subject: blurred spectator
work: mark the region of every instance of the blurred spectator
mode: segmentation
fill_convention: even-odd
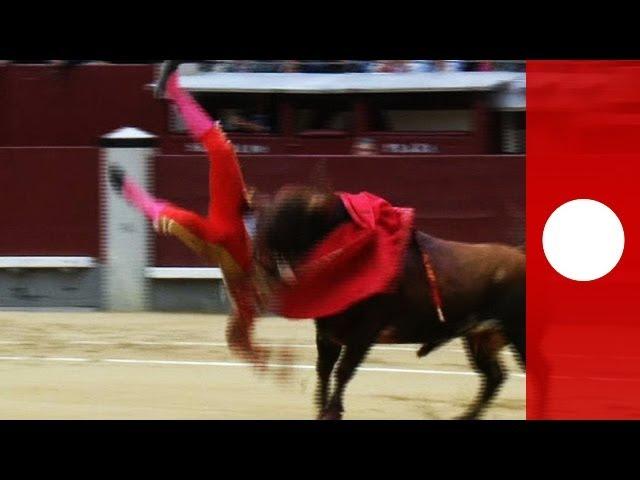
[[[461,60],[447,60],[446,63],[448,67],[448,71],[453,71],[457,72],[459,71],[463,71],[465,66],[465,62]]]
[[[389,61],[376,61],[378,62],[373,62],[370,66],[370,67],[369,71],[373,73],[384,73],[384,71],[389,69],[388,62]]]
[[[520,62],[506,61],[497,61],[493,62],[495,66],[495,70],[499,71],[516,72],[521,72],[525,71],[525,65],[524,61]]]
[[[209,61],[200,62],[197,68],[199,72],[205,72],[220,71],[224,71],[225,61],[213,61],[209,60]]]
[[[300,62],[295,60],[289,60],[281,63],[280,67],[280,71],[286,73],[295,73],[300,72]]]
[[[364,72],[368,73],[372,73],[376,71],[378,63],[379,62],[373,61],[368,61],[364,66]]]
[[[269,131],[269,129],[266,125],[266,119],[261,116],[254,116],[254,119],[249,119],[244,113],[237,109],[230,109],[224,112],[222,122],[225,129],[230,132],[240,132],[265,133]]]
[[[408,67],[408,71],[413,72],[422,72],[420,73],[429,72],[434,72],[435,68],[434,62],[429,60],[415,60],[408,62],[407,67]]]
[[[278,72],[291,73],[295,72],[314,73],[337,73],[372,72],[381,73],[479,71],[521,72],[525,71],[525,61],[503,61],[480,60],[467,61],[459,60],[348,60],[315,60],[311,61],[291,60],[204,60],[192,66],[199,72]],[[19,61],[4,60],[6,62],[20,64],[46,64],[58,66],[72,66],[86,64],[101,64],[106,62],[95,60],[41,60]]]
[[[314,60],[310,61],[290,60],[267,60],[263,61],[249,60],[218,60],[214,61],[205,61],[198,65],[198,70],[204,72],[270,72],[293,73],[366,73],[440,72],[475,71],[483,72],[496,71],[524,71],[524,62],[479,60],[475,61],[451,60],[383,60],[371,61],[341,60]]]
[[[375,66],[373,71],[377,73],[396,73],[405,72],[409,71],[408,66],[408,62],[401,60],[385,60],[377,62]]]
[[[345,68],[345,64],[343,60],[339,60],[337,61],[327,61],[328,63],[326,65],[325,73],[343,73]]]
[[[341,65],[339,61],[324,60],[315,61],[303,62],[302,65],[301,71],[308,73],[340,73]]]
[[[486,61],[481,61],[477,62],[476,67],[476,71],[486,72],[489,71],[493,71],[493,63],[490,61],[484,60]]]
[[[300,66],[300,71],[304,73],[321,73],[321,67],[318,61],[310,61],[308,62],[302,62]]]
[[[265,60],[267,61],[259,61],[253,62],[252,69],[253,72],[270,73],[279,72],[283,63],[282,61]]]
[[[253,62],[250,60],[234,60],[230,62],[230,71],[235,72],[253,72]]]
[[[362,73],[367,71],[367,62],[348,60],[341,60],[342,68],[342,73]]]
[[[445,72],[451,72],[462,71],[464,67],[464,62],[459,60],[435,60],[436,71]]]
[[[228,72],[233,71],[232,68],[232,62],[226,61],[222,61],[216,63],[213,70],[216,72]]]
[[[370,138],[360,138],[355,141],[353,145],[352,151],[354,155],[363,156],[368,156],[377,154],[376,146],[374,140]]]

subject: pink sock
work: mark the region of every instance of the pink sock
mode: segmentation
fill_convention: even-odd
[[[187,91],[183,90],[179,85],[178,75],[176,70],[169,78],[167,84],[167,92],[168,96],[177,106],[192,136],[197,140],[201,140],[205,133],[209,130],[214,127],[213,122],[209,116]]]
[[[146,192],[132,180],[127,178],[123,184],[123,193],[125,198],[134,206],[150,219],[155,222],[159,216],[162,210],[168,203],[168,202],[156,199]]]

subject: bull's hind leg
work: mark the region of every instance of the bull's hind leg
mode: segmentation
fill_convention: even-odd
[[[502,302],[498,304],[497,317],[501,320],[502,328],[506,337],[508,342],[512,344],[515,350],[521,367],[526,371],[526,319],[525,296],[525,289],[524,280],[520,283],[514,284],[505,293]]]
[[[465,414],[460,417],[460,419],[475,419],[479,417],[498,391],[505,379],[505,374],[499,358],[499,352],[505,344],[505,339],[498,329],[492,329],[476,333],[471,333],[465,337],[465,347],[469,358],[475,369],[482,375],[480,392],[477,398]]]
[[[316,369],[318,382],[316,388],[315,399],[318,412],[318,418],[322,418],[325,413],[329,396],[329,388],[332,371],[340,355],[341,350],[341,346],[330,339],[325,335],[316,326],[316,343],[318,356],[317,357]]]
[[[523,314],[518,316],[516,321],[504,322],[503,328],[509,340],[512,344],[517,355],[518,362],[521,368],[526,371],[526,337],[525,316]]]

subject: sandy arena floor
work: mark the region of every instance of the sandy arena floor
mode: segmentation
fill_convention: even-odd
[[[289,383],[278,382],[273,375],[260,375],[230,354],[224,340],[225,317],[216,315],[152,313],[136,314],[45,312],[0,312],[0,418],[5,419],[314,419],[315,413],[312,402],[315,385],[315,352],[313,323],[308,321],[293,322],[275,318],[260,319],[257,334],[258,342],[275,345],[290,344],[296,356]],[[447,419],[460,415],[479,389],[479,377],[473,373],[459,342],[452,342],[423,360],[416,357],[416,347],[409,345],[386,345],[375,348],[350,384],[345,399],[346,419]],[[485,416],[489,419],[525,419],[525,378],[509,351],[504,354],[511,375]]]

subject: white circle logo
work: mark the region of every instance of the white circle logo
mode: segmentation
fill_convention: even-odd
[[[615,213],[603,203],[589,199],[577,199],[563,204],[552,213],[545,224],[542,240],[545,255],[549,263],[558,273],[567,278],[578,281],[592,281],[607,275],[618,263],[623,253],[625,240],[623,226]]]

